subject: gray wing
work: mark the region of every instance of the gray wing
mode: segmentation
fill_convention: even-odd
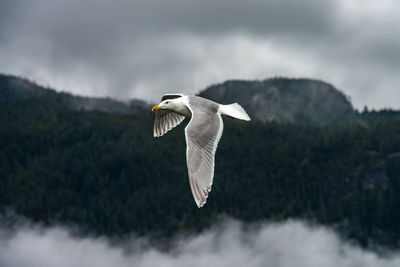
[[[163,135],[173,128],[180,124],[185,118],[185,117],[174,112],[169,111],[160,109],[156,111],[154,123],[153,132],[154,137],[159,137]]]
[[[198,207],[202,207],[205,203],[212,186],[214,173],[214,159],[217,146],[222,134],[223,128],[223,122],[220,114],[212,112],[193,112],[192,110],[192,118],[191,120],[185,129],[185,134],[187,146],[187,161],[189,180],[193,196]]]

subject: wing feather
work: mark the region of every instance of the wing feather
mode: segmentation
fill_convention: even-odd
[[[163,135],[181,123],[185,118],[185,117],[174,112],[173,112],[166,110],[161,110],[161,109],[156,111],[154,123],[153,132],[154,137],[159,137]]]
[[[189,180],[193,196],[198,207],[202,207],[205,203],[212,186],[214,174],[214,162],[217,146],[222,134],[223,128],[223,122],[220,114],[215,112],[205,112],[198,114],[198,111],[193,112],[192,108],[189,107],[192,113],[192,118],[191,120],[185,129],[185,134],[187,146],[187,161]]]

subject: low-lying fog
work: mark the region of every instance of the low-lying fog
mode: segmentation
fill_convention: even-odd
[[[123,245],[113,245],[111,240],[105,237],[78,237],[69,229],[62,227],[45,227],[29,223],[20,224],[12,234],[4,226],[0,231],[0,266],[15,267],[43,267],[86,266],[90,267],[131,266],[172,266],[176,267],[197,266],[241,266],[251,267],[260,266],[283,267],[332,267],[373,267],[380,266],[391,267],[400,266],[400,253],[384,258],[371,251],[364,250],[346,241],[341,240],[333,230],[322,226],[312,226],[300,221],[290,221],[279,223],[267,223],[248,225],[230,219],[226,219],[200,234],[183,237],[176,237],[173,248],[161,250],[151,246],[146,238],[133,237]]]

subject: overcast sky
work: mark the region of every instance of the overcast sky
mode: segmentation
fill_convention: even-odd
[[[128,0],[0,0],[0,72],[27,77],[39,83],[74,93],[95,96],[111,96],[119,99],[138,98],[155,101],[165,92],[195,93],[211,84],[222,82],[227,79],[262,79],[277,76],[317,78],[331,83],[350,97],[356,107],[361,108],[365,105],[375,108],[390,107],[400,109],[400,1],[392,0],[367,1],[363,0],[246,0]]]

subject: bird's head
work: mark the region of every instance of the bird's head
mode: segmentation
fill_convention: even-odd
[[[161,102],[161,103],[157,105],[152,108],[152,111],[155,111],[160,109],[173,110],[176,108],[176,104],[177,104],[175,100],[173,99],[167,99]]]

